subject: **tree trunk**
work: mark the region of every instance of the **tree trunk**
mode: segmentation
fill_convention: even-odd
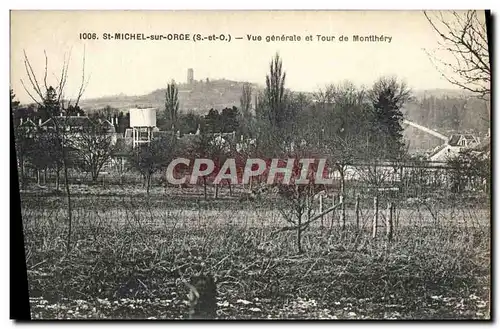
[[[37,183],[40,187],[41,184],[40,179],[41,176],[40,175],[40,169],[37,168]]]
[[[146,188],[147,194],[149,197],[150,191],[150,186],[151,178],[151,174],[148,174],[146,178]]]
[[[345,170],[344,166],[341,166],[339,171],[341,179],[340,193],[339,200],[342,204],[341,203],[340,216],[340,220],[342,224],[342,230],[345,230],[346,226],[345,210],[345,206],[344,202],[345,200],[345,193],[344,195],[345,189]]]
[[[374,197],[374,214],[372,228],[372,238],[375,238],[377,234],[378,218],[378,195]]]
[[[345,202],[343,194],[340,195],[341,210],[341,214],[342,230],[345,230],[346,226],[346,221],[345,206]]]
[[[301,242],[302,228],[301,229],[302,219],[302,214],[299,214],[298,219],[297,237],[297,239],[298,253],[301,254],[303,253]]]
[[[359,223],[360,211],[360,196],[358,193],[356,196],[355,208],[356,222],[356,228],[358,231],[360,227]]]
[[[320,214],[323,213],[323,195],[320,195],[319,198],[319,212]],[[324,226],[324,217],[322,214],[321,219],[321,228],[325,227]]]
[[[340,168],[339,172],[340,174],[341,182],[340,191],[340,195],[344,196],[345,186],[345,177],[344,168]]]
[[[98,171],[94,170],[91,171],[92,181],[94,183],[96,183],[98,178]]]
[[[64,147],[62,153],[63,157],[63,169],[66,191],[67,196],[68,224],[67,249],[68,253],[70,251],[71,247],[72,225],[72,207],[70,190],[69,186],[68,167],[67,168],[66,153]],[[59,180],[59,167],[57,170],[57,188],[58,190]]]
[[[218,198],[219,184],[215,184],[214,199],[217,199]]]
[[[204,193],[204,199],[206,202],[207,198],[207,189],[206,178],[204,175],[203,179]]]
[[[25,174],[25,167],[24,160],[22,156],[21,155],[19,160],[20,166],[20,175],[19,179],[20,183],[20,188],[22,189],[24,188]]]
[[[231,198],[232,194],[232,187],[230,179],[228,182],[229,191],[229,195]]]
[[[120,157],[120,166],[119,164],[120,168],[120,185],[123,185],[123,178],[124,166],[124,162],[123,164],[124,160],[123,157]]]
[[[388,203],[387,210],[387,228],[386,226],[387,231],[386,232],[388,241],[391,242],[393,237],[393,207],[392,203]]]
[[[47,183],[47,169],[45,166],[44,171],[44,185],[48,184]]]
[[[59,166],[56,166],[56,172],[55,185],[55,189],[58,190],[59,190],[60,186],[60,170]]]

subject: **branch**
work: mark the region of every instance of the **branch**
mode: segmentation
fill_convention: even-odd
[[[299,226],[287,227],[282,228],[270,234],[273,236],[281,232],[287,231],[307,228],[311,223],[319,219],[323,216],[329,213],[337,208],[343,204],[340,201],[339,203],[329,208],[321,213],[316,215],[307,221],[303,223]]]
[[[44,95],[41,91],[39,84],[36,78],[36,76],[29,60],[25,51],[23,50],[25,61],[24,59],[25,69],[33,89],[38,95],[41,99],[42,100],[44,99]]]

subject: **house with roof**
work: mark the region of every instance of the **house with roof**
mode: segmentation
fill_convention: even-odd
[[[484,157],[489,157],[491,153],[491,139],[489,135],[487,137],[482,139],[480,143],[473,147],[472,150],[473,152]]]
[[[445,162],[450,159],[459,155],[460,151],[471,148],[472,149],[480,144],[480,138],[475,136],[471,134],[453,134],[449,139],[447,143],[435,148],[429,156],[430,161],[437,162]]]
[[[19,131],[23,133],[23,135],[29,138],[33,138],[38,129],[38,125],[29,118],[28,117],[25,121],[22,117],[19,122],[19,125],[15,128]]]
[[[82,116],[78,115],[74,116],[65,116],[61,115],[49,119],[39,124],[42,131],[55,131],[57,126],[58,130],[66,135],[64,136],[71,140],[76,140],[85,132],[95,127],[94,125],[97,124],[103,129],[103,132],[111,136],[112,140],[112,145],[116,144],[118,138],[114,124],[108,120],[104,119],[91,120],[88,116]]]

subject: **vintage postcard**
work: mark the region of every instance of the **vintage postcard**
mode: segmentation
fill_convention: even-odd
[[[19,294],[26,291],[26,312],[31,319],[146,319],[152,320],[309,319],[351,320],[368,319],[417,320],[465,319],[490,320],[491,286],[491,150],[490,143],[491,81],[489,41],[492,37],[490,11],[10,11],[10,104],[14,149],[11,171],[21,207],[11,217],[11,228],[21,243],[15,250],[22,265],[11,283]]]

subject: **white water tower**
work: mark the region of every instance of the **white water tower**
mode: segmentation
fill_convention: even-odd
[[[156,125],[156,108],[133,108],[129,110],[130,116],[130,125],[133,131],[133,147],[135,148],[137,145],[145,143],[150,143],[152,136],[152,132]]]

